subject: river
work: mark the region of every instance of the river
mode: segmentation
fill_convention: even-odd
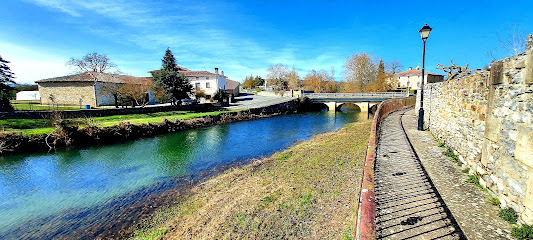
[[[96,236],[122,218],[126,218],[130,207],[141,204],[149,197],[174,189],[211,172],[215,169],[244,162],[248,159],[261,157],[289,147],[298,141],[310,139],[313,135],[336,130],[344,125],[367,115],[353,112],[314,112],[310,113],[288,115],[251,121],[220,125],[168,134],[111,145],[83,147],[73,147],[49,153],[25,154],[4,157],[0,157],[0,239],[37,238],[41,239],[70,237],[79,238],[91,238]]]

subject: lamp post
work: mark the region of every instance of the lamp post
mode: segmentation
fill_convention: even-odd
[[[421,38],[423,42],[423,53],[422,70],[421,75],[422,73],[421,80],[421,86],[419,90],[420,92],[420,107],[418,117],[418,128],[416,128],[420,131],[423,131],[424,111],[423,106],[424,81],[425,73],[424,74],[425,68],[425,47],[426,41],[429,36],[430,32],[432,29],[426,23],[419,31]]]

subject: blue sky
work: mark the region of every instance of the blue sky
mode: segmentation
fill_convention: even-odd
[[[395,59],[400,61],[405,68],[421,65],[422,44],[418,31],[427,22],[433,29],[427,43],[426,60],[426,69],[433,72],[443,73],[435,69],[437,63],[449,64],[450,59],[459,66],[469,63],[471,68],[481,68],[491,61],[488,50],[498,57],[505,56],[498,38],[505,39],[514,31],[526,35],[533,32],[533,1],[448,1],[437,4],[426,1],[265,1],[244,0],[240,1],[183,1],[107,0],[75,1],[63,0],[1,0],[0,55],[9,61],[19,83],[31,83],[36,80],[74,73],[64,64],[72,57],[78,58],[93,51],[106,54],[123,73],[138,76],[149,76],[148,71],[160,68],[163,55],[167,47],[171,48],[179,64],[193,70],[212,70],[219,66],[231,79],[242,81],[244,77],[251,74],[266,77],[268,66],[280,63],[295,67],[302,77],[311,70],[329,70],[334,67],[336,80],[342,80],[343,65],[347,58],[353,54],[365,52],[387,61]]]

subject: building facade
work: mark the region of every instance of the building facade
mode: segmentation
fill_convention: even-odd
[[[421,71],[417,66],[416,70],[411,68],[407,71],[399,73],[395,75],[394,80],[396,83],[396,90],[407,90],[405,89],[414,90],[418,90],[421,85]],[[444,75],[436,74],[426,71],[424,73],[424,84],[440,82],[444,81]]]
[[[184,70],[178,71],[185,75],[193,87],[193,90],[198,91],[200,90],[204,92],[206,96],[205,98],[208,99],[216,93],[220,89],[225,91],[227,87],[227,77],[225,76],[223,71],[219,74],[218,68],[216,68],[214,73],[206,71],[198,71]]]
[[[143,77],[142,78],[116,74],[98,73],[86,73],[77,74],[40,80],[35,82],[38,84],[39,93],[41,97],[41,104],[47,105],[51,104],[70,105],[79,105],[102,106],[115,104],[115,98],[114,96],[120,87],[129,82],[134,82],[137,84],[149,83],[150,79]]]

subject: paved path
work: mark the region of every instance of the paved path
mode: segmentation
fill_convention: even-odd
[[[229,107],[225,107],[228,109],[248,109],[255,108],[264,107],[281,103],[293,100],[293,98],[285,97],[279,97],[263,96],[251,94],[247,95],[243,95],[238,97],[235,97],[235,102],[231,103]]]
[[[390,114],[382,121],[380,141],[378,145],[375,167],[376,217],[376,233],[378,239],[510,239],[510,232],[511,226],[497,217],[497,207],[490,205],[487,200],[489,196],[472,184],[464,183],[467,177],[457,165],[444,157],[432,136],[428,131],[416,131],[416,118],[412,110],[408,111],[404,109]]]
[[[376,234],[378,239],[465,239],[464,235],[433,185],[416,154],[411,147],[401,123],[401,114],[405,111],[396,111],[385,118],[382,123],[380,139],[377,148],[377,154],[375,166],[376,222]]]

